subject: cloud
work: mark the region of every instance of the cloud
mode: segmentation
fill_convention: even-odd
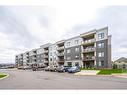
[[[97,28],[101,28],[107,26],[109,27],[109,32],[112,36],[112,50],[113,60],[123,56],[127,58],[126,47],[127,49],[127,44],[126,40],[127,40],[126,34],[127,36],[126,27],[127,16],[126,10],[127,12],[127,7],[125,6],[106,6],[108,7],[95,6],[91,7],[87,5],[85,7],[84,4],[77,4],[77,8],[73,3],[71,7],[67,3],[66,8],[64,4],[59,5],[59,4],[52,5],[51,3],[51,5],[43,6],[1,6],[0,9],[0,39],[1,37],[0,50],[1,54],[0,55],[0,62],[14,62],[15,53],[16,54],[24,52],[33,48],[38,48],[40,45],[51,42],[52,43],[62,39],[66,39]]]

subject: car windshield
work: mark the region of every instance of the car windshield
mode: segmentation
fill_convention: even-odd
[[[78,67],[71,67],[71,69],[76,69]]]

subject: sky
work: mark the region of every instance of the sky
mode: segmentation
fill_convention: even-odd
[[[39,46],[48,43],[55,43],[55,42],[63,39],[67,39],[81,34],[91,30],[96,29],[102,28],[108,26],[109,28],[109,35],[112,35],[112,60],[116,60],[120,57],[127,57],[127,36],[126,38],[127,32],[127,6],[119,6],[115,5],[109,6],[104,6],[100,5],[96,6],[92,6],[85,4],[82,2],[76,2],[70,3],[64,2],[61,2],[57,3],[49,3],[45,5],[26,5],[22,6],[22,5],[18,6],[14,5],[12,6],[8,5],[4,6],[0,6],[0,53],[0,63],[14,63],[15,61],[15,55],[28,51],[35,48],[39,48]]]

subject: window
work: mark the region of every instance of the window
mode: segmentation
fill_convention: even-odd
[[[68,48],[67,53],[70,53],[70,49],[69,50]]]
[[[101,61],[99,61],[99,66],[101,66]]]
[[[101,39],[105,38],[104,37],[104,33],[100,33],[99,35],[98,33],[98,38]]]
[[[75,58],[78,59],[79,59],[79,55],[76,55]]]
[[[98,48],[104,48],[104,42],[102,42],[98,44]]]
[[[99,61],[99,66],[104,66],[104,61]]]
[[[104,52],[99,52],[98,55],[98,57],[104,57]]]
[[[79,42],[79,40],[75,40],[75,44],[78,44]]]
[[[52,53],[50,53],[50,56],[52,56]]]
[[[75,62],[75,66],[79,66],[79,62]]]
[[[43,55],[40,56],[43,57]]]
[[[70,42],[67,42],[67,46],[70,46]]]
[[[37,55],[37,59],[38,58],[41,56]]]
[[[50,58],[50,61],[52,61],[52,58]]]
[[[50,47],[51,52],[52,51],[52,47]]]
[[[71,58],[72,57],[67,57],[67,60],[70,60]]]
[[[70,68],[72,65],[72,64],[73,63],[69,62],[67,63]]]
[[[75,51],[78,52],[79,50],[78,46],[76,49],[75,47]]]

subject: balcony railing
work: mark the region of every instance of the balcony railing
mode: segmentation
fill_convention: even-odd
[[[96,51],[95,50],[95,47],[91,47],[93,48],[87,48],[83,50],[83,53],[92,52]]]
[[[34,53],[33,51],[32,55],[36,55],[35,51]]]
[[[48,53],[49,51],[48,50],[44,50],[44,53]]]
[[[82,45],[85,45],[90,44],[95,42],[95,39],[88,39],[90,40],[86,40],[82,42]]]
[[[44,55],[44,58],[48,58],[48,55]]]
[[[48,61],[46,60],[44,60],[44,63],[48,63]]]
[[[58,62],[64,62],[64,59],[58,59]]]
[[[64,50],[64,46],[60,46],[62,47],[57,47],[57,50]]]
[[[64,53],[58,53],[57,56],[64,56]]]
[[[95,60],[95,56],[91,56],[93,57],[85,57],[84,56],[83,61],[88,61]]]

